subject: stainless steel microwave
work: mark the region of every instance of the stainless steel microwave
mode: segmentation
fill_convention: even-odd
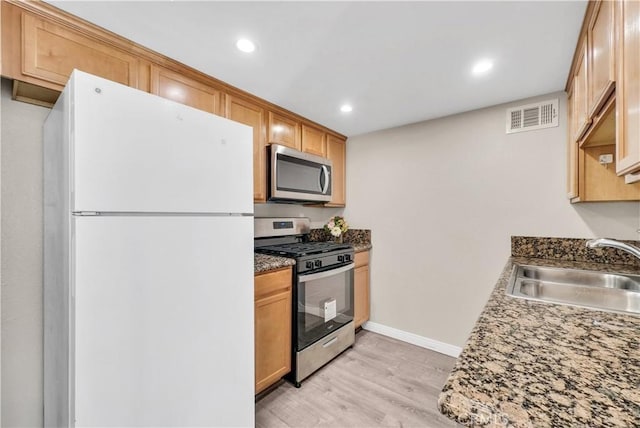
[[[295,150],[284,146],[272,144],[269,148],[270,159],[269,190],[269,200],[277,202],[304,203],[315,203],[330,202],[332,193],[332,163],[329,159]]]

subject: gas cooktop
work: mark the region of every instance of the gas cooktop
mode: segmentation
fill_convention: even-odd
[[[270,254],[298,257],[309,255],[319,254],[347,249],[351,249],[351,245],[342,243],[326,242],[295,242],[259,247],[255,249],[258,252]]]

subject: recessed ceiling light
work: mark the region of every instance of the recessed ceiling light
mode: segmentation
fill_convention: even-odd
[[[246,39],[239,39],[236,44],[236,46],[239,50],[243,52],[250,53],[254,51],[256,47],[254,43],[250,40]]]
[[[353,109],[353,107],[352,106],[348,104],[345,104],[340,107],[340,111],[344,113],[348,113],[352,111]]]
[[[492,61],[487,59],[484,59],[479,61],[474,65],[472,70],[473,74],[482,74],[488,71],[493,67],[493,63]]]

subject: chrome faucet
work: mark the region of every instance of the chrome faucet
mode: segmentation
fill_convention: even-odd
[[[587,241],[586,246],[591,249],[595,248],[608,247],[616,248],[631,254],[640,260],[640,248],[620,242],[615,240],[603,238],[598,238]]]

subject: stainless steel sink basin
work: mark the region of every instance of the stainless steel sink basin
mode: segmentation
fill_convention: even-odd
[[[531,300],[631,314],[640,315],[640,275],[636,275],[547,267],[514,264],[514,266],[507,289],[507,295]]]

